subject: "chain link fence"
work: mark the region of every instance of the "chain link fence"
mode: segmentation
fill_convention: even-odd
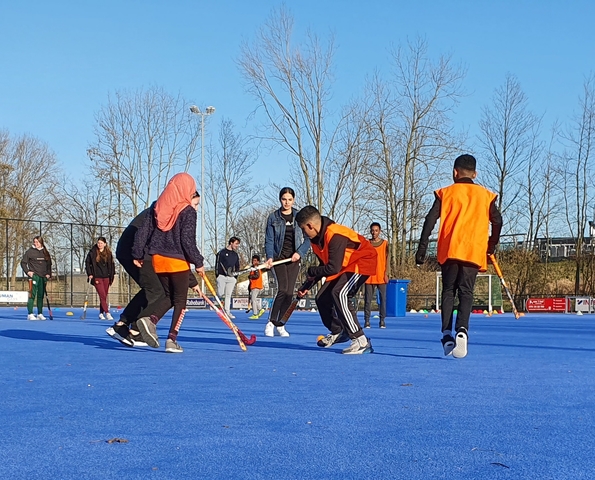
[[[2,256],[0,263],[0,290],[17,291],[28,291],[28,278],[21,268],[21,260],[27,249],[31,247],[34,237],[38,235],[43,237],[46,246],[52,258],[52,277],[47,286],[48,295],[52,305],[74,307],[83,305],[87,291],[89,296],[89,306],[99,306],[99,300],[94,288],[89,286],[85,269],[85,261],[87,254],[100,236],[105,237],[113,253],[116,264],[116,276],[110,290],[108,300],[113,307],[125,306],[139,288],[115,259],[115,247],[124,227],[86,223],[77,224],[55,220],[27,220],[8,218],[0,218],[0,252]]]

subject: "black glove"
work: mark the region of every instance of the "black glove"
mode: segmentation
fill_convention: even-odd
[[[416,265],[420,265],[424,264],[426,256],[426,247],[420,246],[417,251],[415,257],[415,259]]]
[[[487,253],[487,255],[491,255],[495,253],[496,245],[497,244],[488,244]]]

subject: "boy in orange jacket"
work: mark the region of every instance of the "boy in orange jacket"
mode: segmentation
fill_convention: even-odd
[[[324,216],[313,206],[306,206],[297,213],[295,221],[310,240],[312,250],[320,261],[320,265],[308,267],[307,280],[313,282],[326,278],[326,281],[317,294],[316,303],[323,323],[330,333],[318,341],[317,345],[324,348],[351,340],[351,345],[343,350],[342,354],[365,354],[374,352],[370,340],[365,336],[357,318],[354,296],[369,276],[376,272],[377,258],[376,251],[369,241],[351,229],[339,224]]]
[[[438,219],[440,219],[437,250],[437,261],[441,265],[443,289],[441,311],[444,354],[459,358],[466,357],[470,314],[472,307],[475,282],[478,272],[487,271],[487,255],[493,253],[498,243],[502,226],[502,217],[495,204],[497,195],[472,181],[477,177],[476,160],[472,155],[466,154],[455,158],[453,173],[454,184],[435,191],[435,201],[425,219],[416,256],[416,265],[424,264],[429,237]],[[456,339],[452,336],[454,301],[458,294],[459,304],[455,327]],[[491,223],[491,235],[489,231]]]

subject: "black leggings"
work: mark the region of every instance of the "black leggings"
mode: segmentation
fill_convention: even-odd
[[[182,272],[168,273],[161,273],[157,274],[165,292],[165,297],[155,305],[155,309],[152,313],[160,320],[171,307],[174,308],[168,337],[175,341],[183,318],[184,311],[186,307],[189,284],[189,275],[187,270]]]
[[[296,282],[300,266],[300,262],[289,262],[291,263],[279,264],[272,268],[274,274],[277,282],[278,290],[272,306],[269,318],[270,322],[277,326],[283,326],[279,320],[286,312],[292,301]]]

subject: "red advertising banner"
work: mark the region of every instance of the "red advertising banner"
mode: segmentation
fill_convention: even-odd
[[[566,312],[566,298],[528,298],[526,302],[526,308],[528,312]]]

